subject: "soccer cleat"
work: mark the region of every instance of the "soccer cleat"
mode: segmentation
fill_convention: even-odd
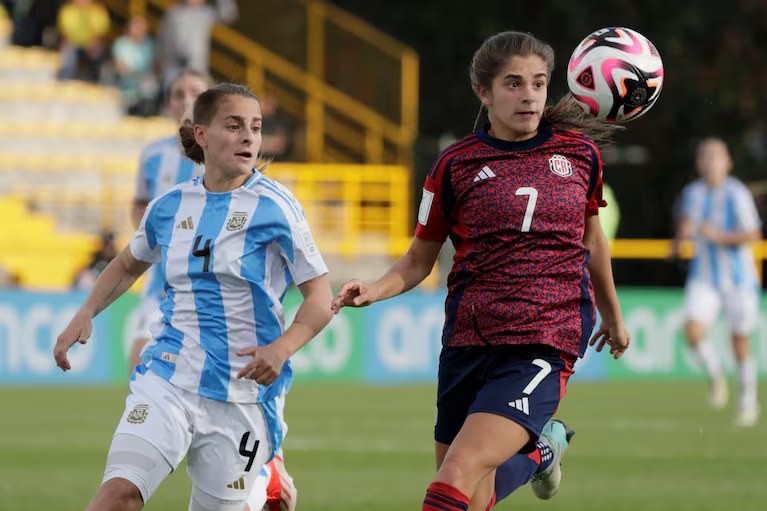
[[[712,379],[709,384],[709,402],[711,407],[715,410],[720,410],[724,409],[728,401],[728,387],[726,378],[720,375]]]
[[[296,506],[297,492],[292,477],[287,473],[284,462],[280,456],[276,456],[269,464],[270,472],[270,478],[267,487],[267,500],[262,511],[294,511]]]
[[[566,450],[575,432],[567,427],[562,421],[556,420],[550,420],[544,427],[539,440],[544,443],[551,449],[553,457],[551,464],[544,470],[534,475],[531,481],[531,486],[534,493],[538,498],[546,500],[551,498],[558,492],[562,477],[561,464]]]
[[[758,422],[760,411],[758,406],[749,406],[747,407],[741,408],[735,418],[735,425],[741,427],[754,427]]]

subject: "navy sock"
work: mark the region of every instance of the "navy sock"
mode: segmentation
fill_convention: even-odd
[[[528,454],[517,454],[513,456],[496,469],[495,484],[495,489],[496,501],[499,502],[521,486],[525,484],[538,472],[547,468],[552,464],[553,456],[551,449],[545,444],[540,441],[536,443],[536,449],[532,452]]]

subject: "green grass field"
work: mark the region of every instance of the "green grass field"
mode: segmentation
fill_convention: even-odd
[[[767,498],[767,424],[745,431],[731,426],[732,410],[717,415],[706,409],[702,384],[661,382],[597,384],[572,383],[560,413],[578,432],[566,458],[563,487],[553,501],[538,502],[526,486],[496,508],[583,511],[611,510],[740,511],[765,509]],[[299,486],[299,511],[420,510],[423,493],[433,473],[431,434],[434,411],[433,386],[379,387],[324,385],[296,385],[288,399],[287,417],[290,427],[286,445],[286,463]],[[82,510],[98,487],[109,442],[122,409],[125,388],[42,389],[5,389],[0,389],[0,511]],[[185,470],[179,470],[166,481],[146,508],[152,510],[186,510],[190,487]]]

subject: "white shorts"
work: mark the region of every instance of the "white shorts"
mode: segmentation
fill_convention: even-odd
[[[158,325],[162,319],[162,313],[160,309],[160,300],[154,296],[142,296],[139,306],[139,319],[136,330],[133,337],[134,340],[141,339],[153,339],[153,325]]]
[[[735,288],[725,291],[720,291],[710,284],[699,281],[688,281],[685,290],[685,318],[689,321],[694,321],[709,326],[717,317],[720,309],[724,309],[725,316],[732,332],[739,335],[749,335],[753,330],[758,319],[759,297],[759,291],[755,288]]]
[[[269,431],[268,423],[284,425],[282,418],[282,405],[266,407],[260,404],[247,404],[226,402],[209,399],[176,387],[149,370],[146,374],[137,374],[131,383],[124,413],[115,432],[115,438],[126,438],[126,434],[139,437],[159,451],[174,471],[186,456],[188,469],[195,491],[201,491],[214,498],[231,503],[244,503],[261,469],[274,456],[273,433]],[[159,484],[158,482],[140,487],[145,503]],[[280,417],[265,417],[266,408],[276,409]],[[114,440],[108,457],[113,458],[115,444],[125,444]],[[145,475],[137,468],[138,482],[144,482]],[[124,447],[118,447],[119,452],[125,460]],[[109,479],[110,469],[108,465],[104,481]],[[122,473],[116,477],[123,477],[125,467],[121,467]],[[134,453],[149,457],[151,453]]]

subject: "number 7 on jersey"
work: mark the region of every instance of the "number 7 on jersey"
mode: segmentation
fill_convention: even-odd
[[[522,225],[521,232],[529,232],[531,227],[533,217],[538,197],[538,191],[532,187],[522,187],[517,189],[515,193],[516,196],[528,196],[528,201]]]

